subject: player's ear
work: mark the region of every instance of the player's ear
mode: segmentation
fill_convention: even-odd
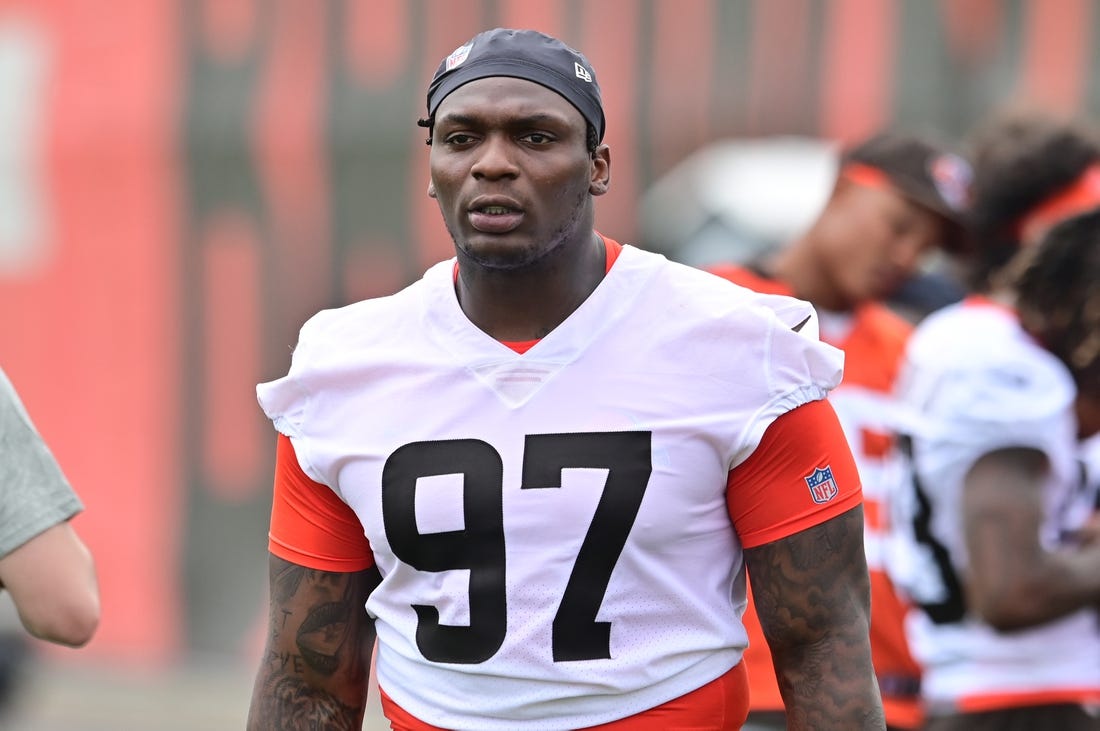
[[[428,197],[432,198],[436,198],[436,194],[433,182],[429,181],[427,192]]]
[[[609,146],[601,143],[591,154],[591,174],[589,191],[591,195],[596,196],[605,194],[609,190],[611,161]]]

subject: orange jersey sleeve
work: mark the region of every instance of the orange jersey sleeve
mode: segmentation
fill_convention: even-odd
[[[730,473],[727,485],[727,503],[730,515],[743,547],[751,548],[785,537],[828,520],[860,504],[862,499],[861,485],[856,466],[836,413],[826,399],[808,403],[780,416],[769,426],[756,450]]]
[[[373,554],[358,517],[330,488],[309,478],[301,468],[290,439],[281,433],[278,437],[273,501],[269,535],[269,552],[290,562],[318,570],[338,572],[355,572],[374,566]]]

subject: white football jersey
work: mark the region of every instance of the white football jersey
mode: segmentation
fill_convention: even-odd
[[[395,295],[319,313],[303,327],[288,376],[258,387],[260,402],[279,431],[290,437],[304,472],[335,491],[359,516],[384,580],[366,604],[378,627],[378,683],[399,706],[427,723],[454,730],[574,729],[632,715],[688,693],[725,673],[739,661],[747,639],[739,620],[745,604],[744,568],[726,505],[727,473],[751,454],[775,417],[825,395],[841,377],[843,354],[818,340],[812,307],[796,299],[757,293],[627,245],[605,278],[578,310],[522,356],[472,325],[460,308],[453,286],[454,260],[437,264],[418,282]]]
[[[1073,406],[1076,388],[1065,366],[1023,332],[1011,310],[992,304],[967,301],[933,314],[920,325],[910,341],[899,384],[899,397],[907,415],[901,430],[911,435],[912,471],[907,477],[908,489],[899,492],[895,540],[889,566],[893,581],[919,606],[908,616],[907,631],[915,657],[924,664],[923,692],[932,708],[972,707],[984,699],[999,698],[1008,706],[1012,696],[1100,690],[1100,616],[1096,610],[1083,610],[1037,627],[1000,634],[967,611],[962,585],[969,566],[961,521],[961,494],[965,475],[981,455],[1003,447],[1024,446],[1044,451],[1053,469],[1043,491],[1042,544],[1053,551],[1070,539],[1091,510],[1080,463]]]

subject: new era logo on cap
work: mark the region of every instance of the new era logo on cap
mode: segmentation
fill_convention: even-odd
[[[592,83],[592,76],[590,72],[584,67],[579,63],[575,62],[575,73],[577,77],[588,83]]]

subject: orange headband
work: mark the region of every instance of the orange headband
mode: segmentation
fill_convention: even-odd
[[[1100,164],[1094,163],[1085,169],[1083,173],[1073,182],[1042,201],[1020,218],[1015,227],[1016,236],[1023,247],[1034,245],[1054,225],[1067,218],[1100,207]]]
[[[887,174],[877,167],[860,163],[846,163],[840,171],[842,176],[857,184],[873,188],[896,191],[896,187]]]
[[[876,166],[855,162],[851,162],[843,165],[840,170],[840,176],[858,185],[870,188],[888,191],[900,196],[917,204],[947,221],[941,246],[949,250],[954,250],[958,249],[962,241],[960,236],[956,236],[953,232],[959,230],[957,221],[952,217],[947,215],[912,193],[900,188],[886,172]],[[942,192],[938,194],[943,197]]]

